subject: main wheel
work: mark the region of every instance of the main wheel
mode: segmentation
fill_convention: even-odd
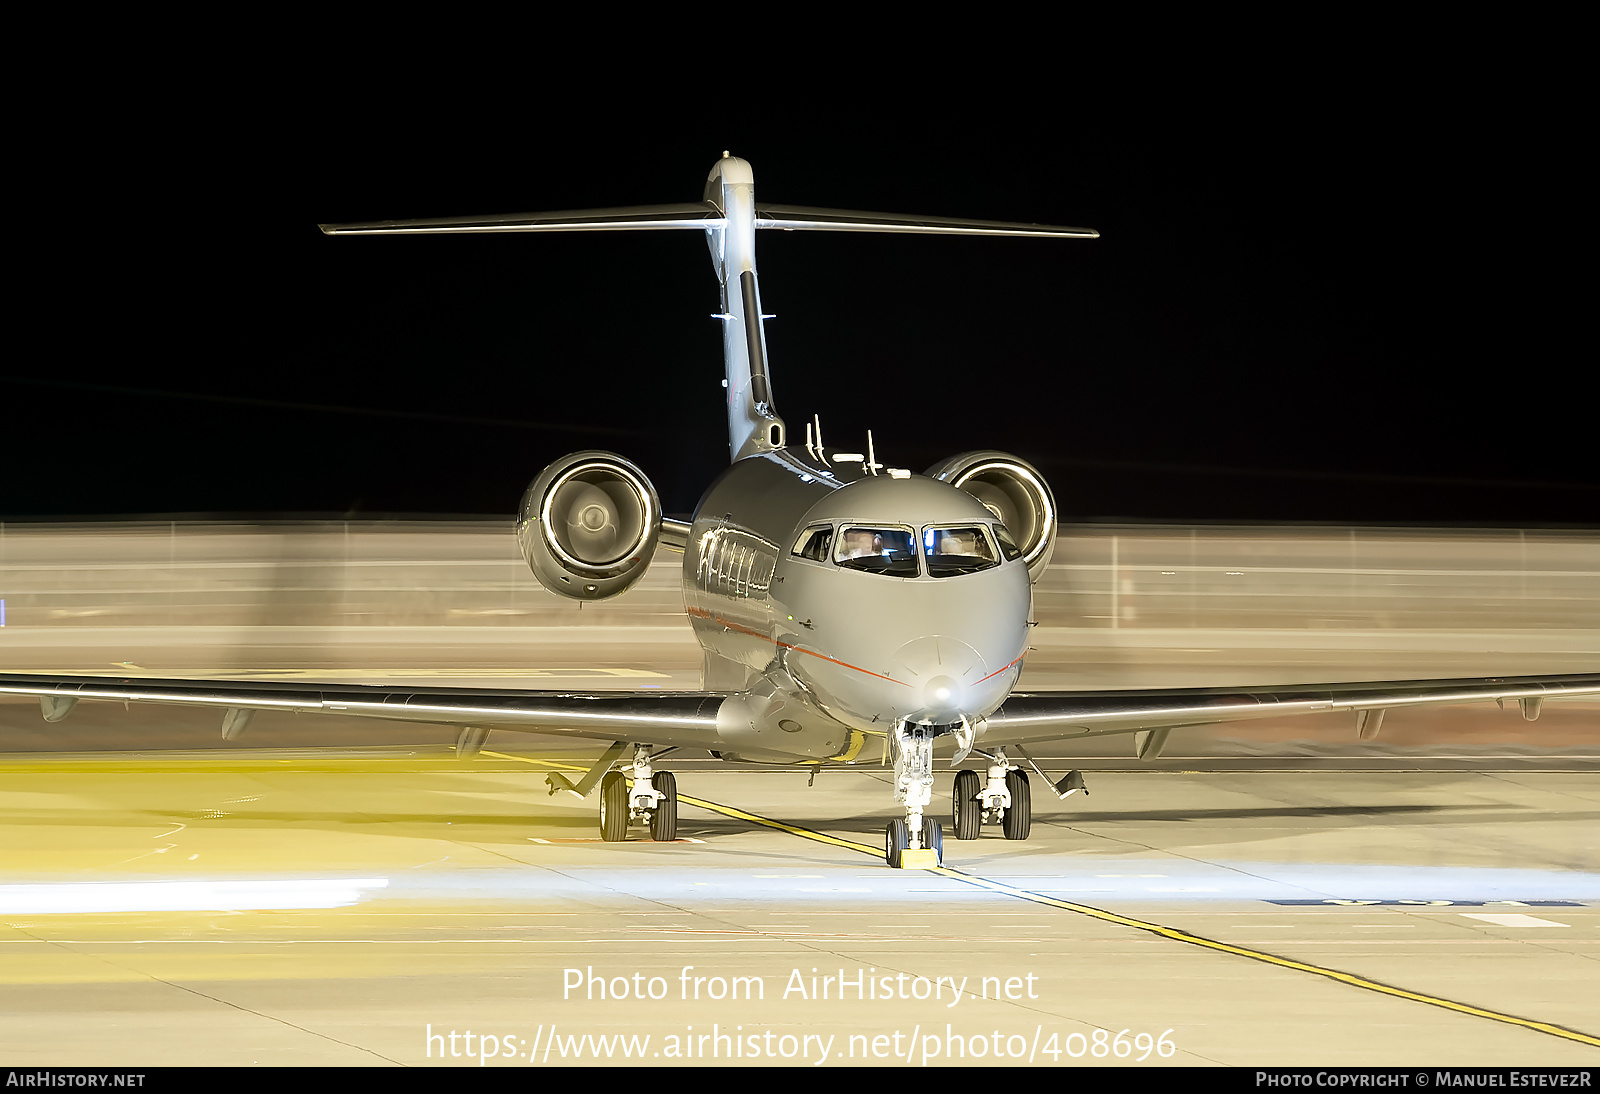
[[[907,823],[902,819],[895,819],[888,822],[885,840],[885,859],[889,866],[897,869],[902,867],[902,852],[907,848],[909,841]]]
[[[1007,809],[1002,820],[1003,835],[1009,840],[1024,840],[1028,837],[1031,825],[1031,798],[1027,773],[1019,769],[1008,771],[1006,778],[1006,788],[1011,798],[1011,807]]]
[[[953,825],[955,838],[959,840],[970,840],[979,838],[982,824],[982,804],[978,799],[981,779],[976,771],[962,770],[956,773],[952,794],[953,804]]]
[[[676,839],[677,819],[677,800],[675,782],[675,776],[670,772],[662,771],[654,774],[652,778],[652,786],[664,796],[659,799],[657,807],[651,815],[650,828],[652,839],[658,842],[669,842]]]
[[[922,828],[922,844],[924,848],[934,850],[936,858],[936,864],[942,865],[942,827],[939,822],[929,817],[924,817]]]
[[[603,777],[600,789],[600,829],[603,840],[610,842],[620,842],[626,840],[629,818],[629,789],[621,772],[611,771]]]

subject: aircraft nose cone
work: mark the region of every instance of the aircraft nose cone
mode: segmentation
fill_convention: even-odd
[[[900,677],[918,690],[924,707],[923,714],[937,721],[955,721],[963,712],[971,684],[985,676],[988,671],[979,652],[960,640],[944,636],[927,636],[905,644],[896,651],[895,658],[902,670]]]
[[[930,712],[959,713],[964,689],[958,681],[947,675],[940,675],[928,681],[923,690],[924,703]]]

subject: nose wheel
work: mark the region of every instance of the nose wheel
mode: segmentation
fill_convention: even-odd
[[[888,865],[896,869],[902,868],[903,853],[908,847],[908,829],[905,821],[897,818],[888,822],[885,837],[885,858]]]
[[[925,865],[942,866],[942,827],[939,822],[930,818],[924,818],[919,831],[920,847],[910,847],[910,830],[905,820],[896,818],[887,823],[885,837],[885,860],[891,868],[899,869],[906,867],[906,852],[928,851],[932,853],[932,862]]]
[[[935,856],[935,865],[942,865],[942,827],[939,822],[931,818],[924,818],[922,830],[922,843],[924,848],[933,851]]]

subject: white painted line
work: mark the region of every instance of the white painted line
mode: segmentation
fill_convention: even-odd
[[[1523,914],[1509,913],[1459,913],[1466,918],[1471,918],[1503,926],[1518,927],[1565,927],[1570,925]]]

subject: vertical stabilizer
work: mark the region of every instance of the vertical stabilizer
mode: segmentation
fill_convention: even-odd
[[[730,456],[733,460],[786,445],[786,426],[774,409],[770,376],[767,369],[764,326],[755,261],[756,214],[753,177],[749,162],[725,153],[709,173],[704,198],[721,213],[721,224],[707,229],[707,238],[720,284]]]

